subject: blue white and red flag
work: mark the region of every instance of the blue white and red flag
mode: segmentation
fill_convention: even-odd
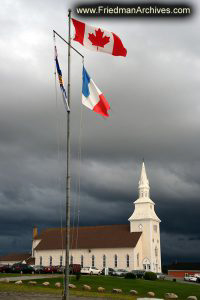
[[[85,106],[99,114],[105,117],[109,117],[108,110],[110,110],[110,105],[102,93],[99,89],[95,84],[93,80],[92,80],[83,65],[82,82],[82,102]]]

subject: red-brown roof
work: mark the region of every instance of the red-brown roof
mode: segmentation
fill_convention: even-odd
[[[78,227],[78,239],[77,236],[77,228],[73,229],[70,229],[71,244],[70,249],[82,249],[105,248],[120,248],[129,247],[133,248],[136,246],[139,239],[142,233],[140,232],[136,232],[130,233],[130,225],[129,224],[125,225],[114,225],[98,226]],[[65,231],[63,228],[61,236],[61,229],[55,228],[45,230],[36,238],[42,240],[34,250],[47,250],[60,249],[65,248]]]
[[[29,253],[10,253],[12,254],[5,255],[0,257],[0,260],[3,261],[20,261],[18,262],[25,260],[27,260],[30,256],[31,258],[31,254]]]

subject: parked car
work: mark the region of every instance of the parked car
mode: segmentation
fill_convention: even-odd
[[[80,273],[81,269],[81,265],[79,264],[70,264],[69,267],[70,274],[73,274]]]
[[[130,272],[135,274],[137,278],[143,278],[145,274],[145,271],[143,270],[133,270]]]
[[[184,280],[187,281],[193,282],[197,282],[197,277],[195,277],[191,275],[188,275],[184,277]]]
[[[57,273],[62,273],[60,274],[65,273],[65,266],[59,266],[57,269]]]
[[[39,265],[35,265],[37,266],[33,266],[34,272],[39,274],[44,273],[44,267]]]
[[[100,275],[101,274],[101,270],[100,270],[95,267],[85,267],[81,268],[81,274],[85,274],[96,275]]]
[[[157,279],[161,279],[164,280],[166,276],[162,273],[156,273],[157,277]]]
[[[3,273],[10,273],[11,271],[11,266],[9,265],[0,265],[0,272]]]
[[[34,268],[26,264],[18,263],[16,263],[12,265],[11,270],[14,273],[34,273]]]
[[[108,275],[113,275],[114,269],[112,268],[107,268],[108,270]],[[105,275],[105,268],[103,268],[101,272],[102,275]]]
[[[57,273],[58,269],[58,266],[44,266],[43,269],[43,273],[49,273],[54,274],[52,273]]]
[[[114,269],[113,274],[113,276],[124,276],[129,272],[124,269]]]

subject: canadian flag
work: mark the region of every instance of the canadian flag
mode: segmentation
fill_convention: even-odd
[[[115,34],[106,30],[88,25],[88,24],[84,23],[72,18],[72,20],[75,30],[75,34],[73,39],[89,49],[96,51],[103,52],[111,54],[115,56],[124,56],[124,58],[127,54],[127,51],[119,37]]]

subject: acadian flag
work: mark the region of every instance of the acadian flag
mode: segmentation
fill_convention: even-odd
[[[60,85],[60,87],[62,94],[64,104],[67,111],[70,111],[68,103],[66,91],[64,87],[64,83],[62,77],[62,72],[59,65],[57,51],[57,49],[55,45],[55,59],[57,72]]]
[[[124,56],[124,58],[127,54],[127,51],[123,44],[121,40],[115,33],[99,28],[91,26],[85,23],[79,21],[73,18],[72,17],[73,26],[74,24],[75,32],[74,41],[78,42],[84,46],[92,50],[102,52],[108,53],[115,56]]]
[[[83,65],[82,80],[82,102],[85,106],[99,114],[105,117],[109,117],[108,110],[110,109],[110,105],[102,93],[95,84],[93,80],[92,80]]]

